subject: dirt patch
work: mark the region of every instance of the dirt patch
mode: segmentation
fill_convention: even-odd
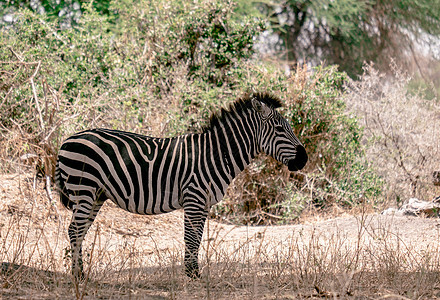
[[[184,275],[181,265],[183,254],[183,211],[154,216],[141,216],[128,213],[107,201],[86,238],[84,249],[91,282],[74,285],[69,274],[69,265],[67,228],[72,214],[57,203],[50,203],[43,188],[43,183],[26,174],[0,175],[0,209],[2,280],[2,296],[9,298],[25,298],[31,295],[35,298],[47,298],[54,293],[63,299],[83,296],[98,297],[183,298],[187,297],[245,298],[252,297],[273,298],[274,293],[282,298],[288,295],[299,297],[349,297],[394,295],[400,286],[395,282],[412,282],[412,287],[405,286],[403,295],[412,297],[428,290],[430,298],[439,296],[439,249],[440,219],[375,214],[347,216],[324,220],[315,220],[296,225],[250,227],[228,225],[209,220],[206,225],[200,256],[203,278],[200,282],[189,281]],[[414,287],[415,277],[420,283]]]

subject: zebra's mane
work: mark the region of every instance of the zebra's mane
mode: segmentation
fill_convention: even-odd
[[[228,115],[233,112],[239,113],[247,110],[252,108],[252,99],[256,99],[274,109],[282,107],[282,101],[277,97],[268,93],[255,93],[251,94],[247,93],[242,97],[237,99],[237,100],[230,104],[228,108],[223,108],[218,112],[213,113],[210,118],[209,122],[207,126],[203,127],[203,132],[209,131],[211,129],[223,123],[227,116]]]

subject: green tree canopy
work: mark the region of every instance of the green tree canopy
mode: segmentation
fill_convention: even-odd
[[[276,0],[274,1],[265,1],[260,5],[269,15],[269,19],[273,29],[280,37],[286,52],[284,58],[294,62],[308,60],[320,61],[325,60],[331,64],[337,64],[352,76],[360,73],[364,61],[373,61],[381,64],[391,56],[402,58],[408,52],[413,43],[423,37],[440,34],[440,0],[434,0],[320,0],[316,1],[306,0]]]

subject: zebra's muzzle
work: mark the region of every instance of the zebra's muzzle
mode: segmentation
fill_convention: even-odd
[[[302,146],[298,146],[297,148],[297,152],[294,159],[289,160],[287,164],[289,171],[297,171],[303,169],[306,164],[308,160],[308,156],[304,147]]]

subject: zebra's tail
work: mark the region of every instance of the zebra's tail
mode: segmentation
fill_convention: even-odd
[[[59,167],[59,161],[57,158],[55,173],[55,182],[58,192],[60,196],[60,199],[64,207],[65,207],[70,210],[74,210],[73,209],[74,202],[71,201],[66,193],[65,186],[65,181],[62,177],[61,175],[61,171]]]

